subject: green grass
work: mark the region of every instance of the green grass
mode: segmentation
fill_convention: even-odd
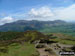
[[[75,45],[75,41],[69,40],[60,39],[56,38],[58,39],[51,39],[51,41],[57,41],[58,43],[70,45]]]
[[[13,44],[9,46],[8,47],[8,51],[9,49],[8,53],[0,53],[0,56],[31,56],[33,54],[38,54],[36,51],[36,49],[34,45],[33,44],[25,43],[23,44],[25,45],[17,44],[13,43],[15,44]]]
[[[59,42],[63,44],[75,45],[75,41],[66,40],[62,40],[62,41]]]
[[[75,27],[70,26],[66,25],[64,26],[56,26],[52,27],[54,26],[50,27],[44,27],[44,29],[41,29],[40,32],[47,33],[61,33],[73,36],[74,38],[75,36],[75,31],[74,33],[75,30],[74,29]]]

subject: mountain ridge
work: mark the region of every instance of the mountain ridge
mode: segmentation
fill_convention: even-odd
[[[61,20],[49,21],[44,21],[32,20],[31,21],[25,20],[17,20],[19,21],[11,22],[12,23],[7,23],[3,25],[0,26],[0,31],[20,31],[33,30],[38,30],[48,26],[54,25],[58,25],[66,23],[66,22]]]

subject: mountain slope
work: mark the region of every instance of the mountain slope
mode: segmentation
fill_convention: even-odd
[[[41,21],[33,20],[29,21],[25,20],[19,20],[11,23],[7,23],[1,26],[0,27],[0,33],[1,31],[4,32],[9,31],[22,32],[29,30],[35,30],[45,33],[61,33],[68,34],[74,36],[75,36],[75,23],[66,22],[61,20],[49,21]]]
[[[20,20],[15,22],[5,24],[1,26],[0,27],[0,31],[20,31],[33,30],[38,30],[48,27],[61,25],[67,22],[61,20],[49,21],[39,21],[35,20],[29,21],[24,20]]]

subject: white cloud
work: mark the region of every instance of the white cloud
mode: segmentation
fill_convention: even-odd
[[[14,20],[12,17],[8,16],[9,17],[5,17],[0,20],[0,25],[4,25],[2,24],[13,22]]]
[[[75,20],[75,4],[74,4],[70,6],[65,8],[57,9],[53,11],[56,13],[56,14],[55,18],[58,18],[64,20]]]
[[[30,10],[29,15],[31,18],[45,18],[52,17],[54,15],[51,10],[50,8],[46,7],[42,7],[38,9],[33,8]]]
[[[15,13],[14,15],[10,15],[1,19],[0,21],[0,25],[4,25],[2,24],[13,22],[14,20],[11,16],[12,16],[17,19],[14,19],[17,20],[24,20],[22,19],[29,20],[42,20],[46,21],[51,20],[59,20],[57,19],[61,20],[65,20],[68,21],[75,20],[75,4],[70,5],[72,6],[64,7],[59,7],[55,8],[46,6],[44,6],[40,8],[33,8],[27,13],[16,13],[18,14]]]
[[[30,18],[29,19],[33,20],[31,19],[39,20],[57,20],[57,19],[69,21],[70,20],[75,20],[75,4],[71,4],[73,5],[67,7],[63,7],[59,8],[60,7],[55,8],[45,7],[38,8],[40,9],[33,8],[30,10],[29,15]]]

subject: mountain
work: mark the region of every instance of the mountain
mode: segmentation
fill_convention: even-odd
[[[66,22],[61,20],[49,21],[43,21],[33,20],[29,21],[25,20],[19,20],[11,23],[7,23],[1,26],[0,27],[0,31],[20,31],[33,30],[40,30],[47,27],[48,28],[49,27],[61,25],[65,24]]]
[[[8,23],[7,23],[3,25],[0,26],[0,32],[14,31],[15,32],[23,32],[29,30],[35,30],[45,33],[62,33],[70,35],[75,36],[75,23],[66,22],[62,20],[46,21],[42,21],[34,20],[29,21],[27,20],[19,20],[14,22]]]

